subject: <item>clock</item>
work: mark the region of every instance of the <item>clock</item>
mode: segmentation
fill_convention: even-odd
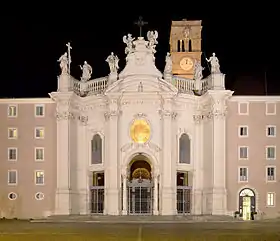
[[[185,58],[182,58],[180,62],[180,66],[183,70],[188,71],[192,69],[194,64],[192,59],[188,57],[183,57]]]
[[[132,140],[137,143],[145,143],[150,139],[151,131],[149,123],[146,120],[142,119],[136,119],[132,124],[130,128],[130,135]]]

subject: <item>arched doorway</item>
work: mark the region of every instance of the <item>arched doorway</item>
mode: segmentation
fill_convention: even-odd
[[[131,215],[135,214],[138,215],[152,214],[153,210],[153,183],[151,171],[152,169],[149,159],[145,156],[140,154],[135,156],[130,163],[129,167],[128,176],[128,181],[127,186],[128,190],[127,195],[128,213]]]
[[[239,193],[239,212],[241,217],[242,215],[243,220],[251,220],[251,213],[255,213],[256,207],[255,205],[256,201],[255,192],[252,190],[248,188],[243,188]]]

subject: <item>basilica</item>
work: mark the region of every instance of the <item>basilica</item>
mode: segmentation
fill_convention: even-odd
[[[9,186],[6,181],[0,181],[2,197],[8,196],[1,211],[1,216],[35,217],[76,214],[87,215],[237,215],[246,220],[251,219],[252,213],[258,215],[275,216],[280,207],[280,203],[276,201],[276,195],[279,190],[276,174],[276,146],[280,144],[272,135],[276,135],[276,127],[280,124],[276,114],[280,107],[280,97],[267,97],[233,96],[233,91],[225,89],[225,74],[221,72],[218,56],[214,53],[206,59],[210,69],[210,75],[204,77],[201,62],[201,21],[183,21],[172,21],[170,36],[170,52],[166,54],[164,72],[159,71],[155,64],[155,54],[157,50],[158,31],[148,31],[146,37],[135,37],[129,34],[123,37],[126,65],[120,70],[118,57],[112,52],[106,60],[110,71],[108,76],[92,79],[92,67],[85,61],[81,67],[82,75],[80,81],[70,75],[71,53],[71,46],[67,45],[68,49],[59,59],[61,72],[58,78],[58,89],[50,94],[50,98],[27,100],[1,100],[0,106],[7,108],[9,117],[5,125],[9,128],[8,140],[1,140],[9,150],[9,159],[16,157],[11,168],[12,159],[6,163],[1,172],[8,172]],[[256,108],[265,110],[261,116],[264,132],[262,147],[256,145],[253,139],[249,139],[249,130],[261,129],[254,121]],[[28,125],[35,130],[35,140],[27,143],[20,133],[24,128],[28,130]],[[25,117],[21,110],[25,108],[25,113],[35,110],[35,120],[22,126],[20,119]],[[34,173],[34,177],[28,186],[29,191],[23,192],[23,187],[27,185],[29,178],[27,169]],[[35,164],[21,165],[27,157],[32,159],[35,154]],[[256,175],[264,177],[263,183],[257,179]],[[14,210],[12,214],[7,211],[12,204]],[[0,115],[8,115],[3,110]],[[270,138],[265,131],[270,131]],[[27,150],[21,152],[21,147]]]

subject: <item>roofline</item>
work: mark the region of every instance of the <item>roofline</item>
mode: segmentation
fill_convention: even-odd
[[[247,102],[280,102],[280,96],[251,96],[247,95],[245,96],[232,96],[229,100],[229,101],[233,101],[242,102],[242,101]]]
[[[55,103],[51,98],[9,98],[1,99],[0,97],[0,104],[30,104],[37,103],[35,104],[41,103],[39,104]]]

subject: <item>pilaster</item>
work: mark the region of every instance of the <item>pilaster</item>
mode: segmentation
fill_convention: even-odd
[[[57,177],[57,181],[55,207],[55,215],[69,215],[71,211],[70,192],[70,155],[69,157],[70,149],[70,120],[74,117],[70,111],[70,100],[72,93],[70,92],[58,93],[56,92],[51,94],[51,96],[57,103],[56,113],[57,125]]]
[[[88,150],[87,131],[87,122],[88,118],[85,114],[81,114],[78,118],[77,135],[77,182],[79,210],[79,214],[84,215],[88,213],[89,209],[88,197],[89,193],[88,177],[88,173],[87,168],[89,164]]]
[[[109,110],[105,114],[106,127],[105,152],[105,214],[110,215],[120,215],[120,176],[118,166],[119,161],[118,159],[119,155],[118,150],[118,120],[121,113],[118,108],[119,108],[117,100],[112,100],[109,106]]]
[[[203,213],[202,207],[203,207],[202,193],[203,189],[203,181],[204,183],[203,176],[204,178],[203,169],[203,120],[199,118],[195,119],[195,123],[194,127],[195,131],[195,138],[193,139],[194,143],[194,147],[193,164],[194,168],[193,179],[193,188],[192,209],[192,213],[195,215],[199,215]],[[197,116],[201,116],[201,114],[199,111],[194,115]]]
[[[171,103],[165,106],[164,110],[161,110],[160,113],[162,121],[162,141],[163,145],[162,150],[162,167],[161,190],[161,215],[176,215],[176,161],[172,159],[172,149],[171,151],[173,145],[172,140],[172,131],[173,133],[172,124],[172,120],[176,114],[171,111]]]
[[[213,189],[212,212],[213,215],[223,215],[227,213],[227,202],[226,179],[226,121],[227,105],[226,100],[231,96],[233,92],[228,90],[210,90],[209,93],[211,97],[212,101],[213,134]]]

